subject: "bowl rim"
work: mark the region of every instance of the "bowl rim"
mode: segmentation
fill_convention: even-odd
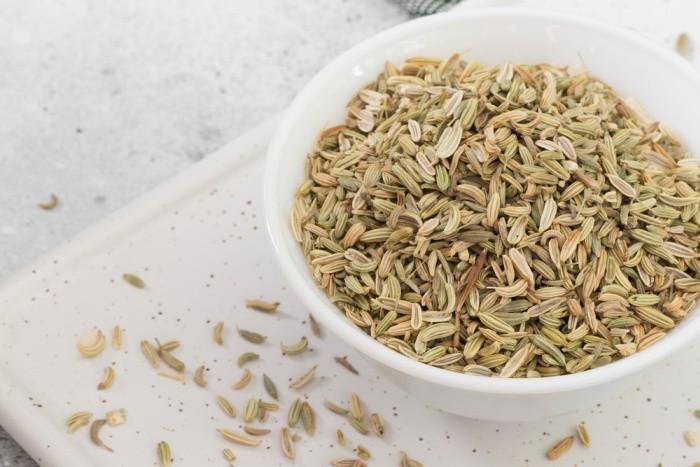
[[[310,287],[298,276],[309,272],[299,270],[286,252],[284,238],[291,234],[285,223],[280,222],[277,181],[281,174],[279,161],[284,153],[284,142],[293,129],[297,116],[314,96],[318,85],[336,75],[350,63],[358,60],[380,44],[415,31],[422,32],[448,22],[464,20],[471,21],[486,21],[490,19],[542,20],[571,25],[606,34],[633,47],[644,49],[660,61],[676,69],[700,88],[700,73],[686,60],[648,39],[626,29],[588,18],[581,18],[568,14],[532,8],[512,7],[485,7],[442,13],[416,19],[397,25],[360,42],[337,57],[320,70],[299,93],[288,108],[273,135],[266,155],[264,189],[264,204],[267,229],[275,251],[275,256],[284,276],[296,294],[323,326],[361,353],[386,366],[412,377],[453,389],[484,393],[519,395],[574,391],[616,380],[635,373],[661,360],[688,343],[700,333],[700,318],[683,322],[684,326],[672,329],[668,336],[644,350],[606,365],[574,374],[529,379],[517,378],[480,377],[453,372],[414,361],[386,347],[361,330],[354,332],[350,323],[314,293],[304,293]]]

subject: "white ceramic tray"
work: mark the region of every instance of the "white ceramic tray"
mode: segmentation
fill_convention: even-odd
[[[326,332],[319,340],[310,333],[307,312],[288,289],[276,269],[261,210],[263,158],[266,142],[276,123],[274,118],[19,272],[0,287],[0,422],[42,466],[157,466],[155,445],[162,439],[170,442],[175,466],[225,466],[221,451],[229,446],[238,457],[235,466],[289,466],[279,447],[279,429],[286,424],[287,409],[297,395],[307,399],[317,413],[317,433],[311,438],[300,430],[295,466],[327,466],[332,459],[351,455],[359,443],[371,450],[370,466],[397,466],[401,449],[427,466],[537,466],[547,463],[543,453],[560,438],[575,433],[576,424],[585,420],[593,439],[590,449],[578,444],[556,465],[690,465],[700,459],[700,452],[683,443],[684,430],[700,429],[700,422],[692,414],[700,388],[699,349],[694,347],[658,366],[625,394],[616,394],[587,411],[533,423],[493,423],[462,419],[425,406],[384,381],[352,350]],[[265,425],[274,429],[257,448],[231,445],[214,430],[219,427],[242,428],[241,409],[248,397],[268,398],[261,383],[264,370],[280,388],[281,412],[273,413]],[[139,351],[140,340],[178,338],[183,345],[175,352],[187,365],[185,384],[158,376]],[[388,428],[384,437],[362,436],[322,405],[324,398],[346,405],[349,392],[356,391],[365,403],[365,413],[380,412]],[[86,428],[68,436],[62,421],[76,410],[88,410],[99,416],[118,407],[130,411],[126,424],[102,428],[103,440],[115,450],[113,454],[92,444]],[[81,335],[95,326],[108,333],[115,324],[124,328],[124,344],[119,352],[108,346],[101,355],[91,359],[81,357],[75,347]],[[238,392],[230,388],[243,372],[236,366],[237,356],[252,349],[261,354],[261,359],[246,365],[255,373],[250,385]],[[292,343],[304,335],[309,336],[311,351],[297,357],[281,356],[279,342]],[[261,298],[281,301],[279,312],[267,315],[244,307],[246,298]],[[300,391],[287,389],[289,381],[317,363],[317,380]],[[235,325],[267,334],[268,342],[259,347],[242,340],[235,331]],[[235,420],[224,415],[215,402],[216,394],[226,395],[240,412]],[[109,390],[95,390],[106,365],[113,365],[117,380]],[[192,371],[206,363],[209,384],[205,390],[192,382]],[[125,271],[140,275],[148,286],[142,290],[130,286],[120,278]],[[222,319],[226,324],[222,347],[212,341],[212,326]],[[357,377],[335,363],[333,356],[347,356],[360,373]],[[334,434],[341,427],[348,439],[345,447],[338,446]]]

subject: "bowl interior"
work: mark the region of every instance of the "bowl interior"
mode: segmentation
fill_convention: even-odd
[[[666,355],[696,335],[700,329],[700,316],[694,312],[673,333],[673,338],[664,339],[648,350],[601,368],[576,374],[533,381],[467,377],[414,362],[384,347],[353,326],[348,326],[344,317],[313,282],[299,248],[288,231],[288,218],[296,190],[303,181],[303,170],[305,158],[320,130],[344,122],[346,104],[357,89],[380,74],[387,59],[399,65],[406,58],[417,55],[443,57],[459,51],[464,59],[478,59],[485,65],[495,65],[505,60],[517,63],[550,63],[583,67],[615,88],[623,98],[632,97],[655,119],[666,121],[681,135],[686,147],[695,154],[700,148],[700,132],[695,131],[696,112],[700,107],[700,81],[691,66],[672,54],[628,32],[585,20],[550,13],[512,9],[487,9],[456,13],[449,13],[414,21],[386,31],[346,52],[319,73],[296,98],[274,137],[269,150],[266,171],[266,216],[281,268],[301,298],[322,323],[351,344],[373,358],[415,376],[449,385],[487,391],[553,391],[581,385],[595,384],[636,370]]]

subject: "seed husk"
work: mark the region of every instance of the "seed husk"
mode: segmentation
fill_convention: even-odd
[[[253,438],[247,434],[235,431],[230,429],[218,428],[216,431],[220,433],[225,439],[235,444],[247,446],[258,446],[261,442],[261,440]]]
[[[221,321],[217,323],[213,329],[213,338],[214,340],[217,344],[222,345],[223,343],[222,334],[224,326],[224,323],[225,322]]]
[[[280,443],[281,449],[284,455],[289,459],[293,461],[295,458],[295,443],[290,432],[288,428],[283,427],[280,432]]]
[[[239,390],[245,387],[250,381],[252,377],[252,374],[249,369],[245,368],[243,374],[241,377],[232,387],[233,390]],[[241,366],[239,362],[239,367]],[[239,361],[240,363],[240,359],[239,357]]]
[[[318,365],[314,365],[302,375],[297,379],[290,383],[289,388],[296,389],[300,389],[307,385],[314,377],[316,369]]]
[[[302,402],[300,398],[296,398],[290,407],[288,414],[287,423],[290,428],[293,428],[298,422],[301,412],[301,408]]]
[[[276,387],[270,378],[265,374],[263,374],[263,379],[264,387],[266,391],[274,400],[278,400],[279,396],[278,397],[278,392]]]
[[[59,201],[57,196],[54,193],[50,194],[50,201],[46,203],[42,203],[38,204],[38,207],[44,210],[52,210],[56,208],[58,204]]]
[[[373,431],[378,437],[383,437],[385,429],[384,420],[380,413],[372,413],[370,417],[371,426]]]
[[[254,344],[259,344],[264,343],[267,337],[258,333],[250,331],[245,330],[238,328],[238,332],[241,337],[245,339],[245,340]]]
[[[115,409],[117,410],[108,411],[105,417],[107,424],[111,426],[117,426],[126,422],[127,414],[126,409]]]
[[[115,326],[112,331],[112,347],[116,350],[120,350],[122,342],[122,330],[119,326]]]
[[[82,337],[78,344],[78,351],[84,356],[89,357],[93,357],[100,354],[106,345],[106,339],[103,333],[98,329],[94,330],[91,330]]]
[[[172,456],[170,447],[168,443],[164,441],[160,441],[157,446],[157,452],[159,460],[160,467],[167,467],[171,466]]]
[[[684,438],[686,442],[689,447],[695,447],[697,444],[697,435],[695,431],[686,431],[684,434]]]
[[[202,365],[196,369],[194,376],[194,380],[197,385],[201,387],[206,387],[208,383],[204,376],[205,374],[206,369],[205,365]]]
[[[259,359],[259,355],[257,353],[251,352],[245,352],[239,356],[238,361],[237,359],[237,364],[239,368],[243,367],[246,363]]]
[[[309,436],[313,436],[316,427],[315,420],[315,413],[310,405],[305,401],[301,405],[301,418],[306,432]]]
[[[346,357],[342,357],[336,356],[334,358],[336,362],[345,368],[352,373],[359,376],[359,372],[354,368],[354,366],[349,363]]]
[[[115,374],[113,368],[110,366],[104,368],[104,375],[102,381],[98,384],[97,389],[102,390],[106,389],[112,386],[115,378]]]
[[[93,443],[98,446],[102,447],[110,452],[114,452],[112,448],[104,444],[100,438],[99,433],[101,429],[107,422],[107,421],[103,419],[99,419],[94,421],[91,425],[90,432],[90,438]]]
[[[274,312],[278,307],[280,303],[278,302],[269,302],[261,300],[246,300],[245,305],[249,308],[265,312]]]
[[[315,337],[320,338],[321,338],[321,330],[320,326],[317,322],[313,316],[313,315],[309,314],[309,322],[312,333]]]
[[[230,417],[235,418],[236,414],[236,410],[235,407],[228,399],[221,395],[217,395],[216,400],[219,406],[224,413]]]
[[[579,423],[577,426],[577,432],[579,439],[586,447],[590,447],[590,436],[587,428],[584,423]]]
[[[73,433],[83,426],[88,425],[89,421],[93,414],[90,412],[84,411],[80,411],[75,413],[68,417],[64,423],[67,428],[68,435]]]
[[[567,452],[572,447],[574,438],[570,436],[565,438],[559,442],[549,450],[546,453],[546,457],[550,460],[555,460],[559,458]]]
[[[298,355],[304,352],[308,347],[308,339],[303,335],[299,342],[291,345],[286,345],[280,342],[280,347],[282,351],[283,355]]]
[[[122,277],[126,282],[134,287],[141,289],[145,288],[146,286],[145,282],[138,276],[133,274],[128,273],[124,273]]]

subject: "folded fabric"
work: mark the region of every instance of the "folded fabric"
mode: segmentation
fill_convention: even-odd
[[[419,16],[424,15],[428,15],[442,11],[443,11],[460,2],[460,0],[392,0],[413,15]]]

